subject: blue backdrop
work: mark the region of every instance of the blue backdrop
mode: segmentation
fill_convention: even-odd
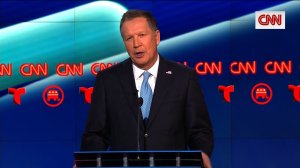
[[[259,167],[266,168],[299,167],[300,149],[300,103],[293,100],[293,94],[288,89],[288,84],[300,85],[300,50],[299,46],[300,32],[300,1],[237,1],[233,0],[205,1],[116,1],[112,2],[100,1],[0,1],[0,64],[12,64],[12,76],[0,76],[0,167],[28,167],[32,168],[63,167],[71,167],[73,163],[73,152],[79,150],[81,137],[85,124],[89,104],[84,102],[84,97],[79,91],[79,87],[92,87],[95,79],[89,70],[94,63],[113,63],[122,61],[128,57],[119,32],[119,21],[122,14],[128,9],[143,9],[151,11],[157,19],[162,38],[159,48],[161,55],[175,61],[182,62],[186,61],[190,67],[195,68],[198,62],[222,62],[222,73],[198,75],[213,124],[215,136],[215,147],[212,158],[213,166],[217,168],[246,168]],[[286,30],[255,30],[255,11],[266,11],[285,11],[286,20]],[[257,105],[251,98],[252,87],[259,83],[266,83],[273,89],[273,97],[267,105]],[[64,90],[64,100],[60,106],[53,108],[46,105],[43,100],[43,93],[46,86],[57,85]],[[46,76],[23,77],[18,70],[23,63],[48,63],[50,73]],[[84,63],[84,76],[58,76],[55,72],[55,66],[60,63]],[[292,61],[292,73],[287,73],[270,75],[265,72],[264,66],[267,61]],[[233,75],[230,70],[230,64],[235,61],[256,61],[257,67],[257,74],[247,74]],[[13,104],[13,96],[7,92],[9,87],[26,87],[26,94],[21,96],[21,105]],[[218,90],[219,85],[234,85],[235,91],[231,95],[231,103],[224,101],[223,96]]]

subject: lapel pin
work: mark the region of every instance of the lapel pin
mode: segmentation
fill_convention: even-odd
[[[171,75],[172,73],[172,71],[168,71],[165,73]]]

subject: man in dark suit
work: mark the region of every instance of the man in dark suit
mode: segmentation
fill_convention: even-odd
[[[155,19],[149,12],[138,10],[129,10],[123,15],[120,26],[121,34],[128,53],[130,58],[106,70],[99,73],[95,83],[91,106],[88,116],[86,129],[82,139],[81,150],[115,150],[182,150],[186,149],[203,150],[202,156],[206,167],[211,167],[209,156],[211,155],[213,147],[213,134],[211,124],[202,93],[198,81],[196,73],[191,69],[165,59],[158,54],[157,47],[160,42],[160,33],[157,27]],[[143,100],[140,114],[138,101],[141,96]]]

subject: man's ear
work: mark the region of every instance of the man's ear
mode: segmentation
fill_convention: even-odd
[[[161,31],[157,30],[155,32],[156,37],[156,41],[157,45],[158,46],[160,42],[160,32]]]

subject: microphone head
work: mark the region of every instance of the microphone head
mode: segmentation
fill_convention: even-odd
[[[140,96],[137,100],[138,105],[141,106],[142,106],[143,102],[143,98],[141,97]]]

